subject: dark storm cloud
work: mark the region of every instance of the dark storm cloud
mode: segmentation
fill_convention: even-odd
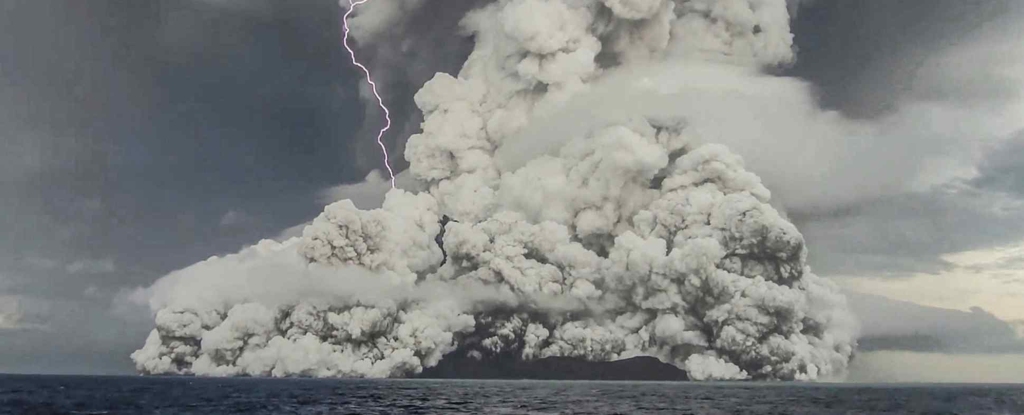
[[[937,103],[972,112],[1002,107],[1020,98],[1021,86],[1005,76],[1006,57],[990,47],[999,43],[1013,43],[1024,13],[1024,3],[1013,1],[911,0],[892,2],[838,0],[814,2],[800,11],[794,27],[799,53],[798,64],[789,73],[814,83],[821,105],[857,118],[876,118],[893,115],[905,105]],[[1024,212],[1018,203],[1024,195],[1024,173],[1022,137],[1001,142],[983,155],[977,179],[944,184],[930,189],[866,200],[836,211],[790,212],[809,241],[811,261],[822,273],[906,275],[915,272],[937,272],[948,266],[939,256],[948,253],[990,247],[1024,239]],[[964,143],[1001,137],[979,136],[977,132],[943,131],[942,135],[961,134],[942,139]],[[929,123],[927,116],[913,122]],[[925,131],[931,125],[921,125],[918,130]]]
[[[113,248],[135,258],[155,258],[158,272],[187,263],[187,259],[210,255],[212,244],[200,243],[192,253],[181,256],[181,247],[217,238],[217,223],[227,211],[255,203],[267,211],[252,213],[267,220],[262,229],[231,238],[236,246],[317,212],[311,197],[320,188],[366,174],[351,167],[345,148],[361,117],[349,115],[360,106],[352,99],[355,86],[337,46],[334,2],[273,3],[271,13],[238,12],[201,2],[88,2],[18,1],[8,4],[2,25],[2,79],[8,87],[0,95],[3,116],[3,151],[5,210],[15,212],[4,222],[6,233],[27,236],[5,243],[8,252],[48,252],[56,255],[93,254]],[[212,252],[226,250],[221,239]]]
[[[36,330],[20,330],[0,336],[0,372],[29,366],[48,371],[96,371],[103,367],[128,370],[127,351],[141,340],[123,318],[108,315],[111,298],[122,288],[148,284],[166,272],[255,241],[314,216],[320,210],[315,194],[328,186],[365,176],[365,169],[355,167],[348,143],[362,121],[362,105],[356,100],[356,80],[339,48],[338,7],[334,1],[106,1],[13,0],[2,3],[0,26],[0,210],[0,293],[41,307],[32,313]],[[223,221],[244,206],[244,226],[221,226]],[[93,272],[74,272],[90,261],[107,261],[115,267],[93,267]]]
[[[937,272],[947,268],[947,264],[939,257],[945,254],[992,247],[1017,241],[1024,237],[1024,207],[1019,201],[1002,195],[960,184],[945,186],[928,191],[903,194],[872,201],[842,211],[810,214],[793,213],[794,220],[807,239],[812,251],[811,256],[815,269],[827,274],[861,275],[866,274],[904,275],[915,272]]]
[[[852,117],[876,117],[894,111],[900,102],[909,98],[924,99],[977,99],[986,100],[1006,98],[1007,90],[993,85],[993,79],[979,74],[952,82],[934,83],[932,79],[919,79],[921,71],[935,54],[994,24],[1011,24],[1022,5],[1015,0],[911,0],[889,1],[831,0],[813,2],[801,10],[793,27],[799,52],[798,62],[790,73],[813,82],[819,90],[821,103],[827,108],[837,109]],[[978,70],[983,61],[964,65]]]

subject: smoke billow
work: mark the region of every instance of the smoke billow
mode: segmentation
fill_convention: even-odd
[[[630,101],[602,103],[605,108],[621,108],[621,113],[597,112],[589,119],[563,120],[586,128],[543,128],[545,117],[566,113],[574,99],[602,89],[615,76],[671,59],[685,73],[688,63],[729,73],[788,64],[794,59],[788,3],[784,0],[505,0],[477,5],[462,18],[461,27],[476,43],[457,77],[438,72],[414,97],[423,115],[422,131],[410,137],[404,153],[414,185],[388,192],[380,209],[362,210],[346,199],[332,204],[297,237],[280,243],[266,240],[235,255],[215,257],[164,277],[144,292],[155,315],[156,328],[132,358],[141,372],[156,374],[391,377],[415,375],[449,355],[530,359],[564,356],[603,361],[650,355],[686,370],[692,379],[815,379],[843,374],[854,349],[855,324],[837,287],[809,271],[802,234],[770,204],[770,192],[716,136],[703,136],[695,115],[662,108],[654,115],[635,110]],[[392,2],[369,2],[365,16],[384,22],[441,2],[417,1],[384,11]],[[558,144],[542,151],[508,150],[545,142]],[[382,33],[379,26],[364,22],[364,37]]]

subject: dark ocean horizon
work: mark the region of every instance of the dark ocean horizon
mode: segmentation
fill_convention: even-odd
[[[223,378],[108,376],[0,375],[0,414],[476,414],[925,414],[1024,414],[1024,384],[881,384],[760,382],[754,383],[707,383],[685,382],[488,380],[439,380],[417,379],[387,380]]]

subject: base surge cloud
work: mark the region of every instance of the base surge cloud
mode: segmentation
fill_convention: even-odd
[[[462,30],[474,38],[475,47],[457,76],[439,73],[414,96],[424,118],[421,132],[410,137],[404,151],[413,185],[388,191],[381,208],[363,211],[346,199],[329,205],[298,237],[281,242],[265,241],[232,255],[216,257],[168,275],[139,293],[154,311],[156,327],[132,358],[141,373],[228,376],[402,377],[416,375],[448,356],[526,359],[562,356],[598,361],[651,355],[685,370],[692,379],[820,379],[843,375],[855,347],[856,324],[835,284],[814,275],[806,265],[807,250],[801,233],[770,204],[771,192],[718,137],[703,135],[698,111],[634,111],[629,101],[600,103],[605,109],[589,118],[550,123],[550,114],[579,114],[565,109],[577,98],[634,69],[666,64],[682,73],[738,73],[785,65],[795,60],[789,21],[794,2],[779,0],[506,0],[482,3],[462,18]],[[440,1],[367,2],[364,12],[372,22],[353,17],[353,27],[363,29],[362,40],[380,32],[380,25],[423,7],[443,7]],[[714,76],[708,87],[729,92],[728,80],[758,83],[762,76]]]

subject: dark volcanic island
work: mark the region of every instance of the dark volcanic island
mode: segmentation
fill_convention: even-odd
[[[619,380],[642,381],[689,381],[685,371],[652,357],[638,357],[608,362],[596,362],[570,357],[549,357],[531,361],[525,361],[518,359],[499,359],[479,360],[472,357],[459,357],[449,356],[440,362],[437,366],[424,370],[418,377],[432,379],[525,379],[548,380]]]

